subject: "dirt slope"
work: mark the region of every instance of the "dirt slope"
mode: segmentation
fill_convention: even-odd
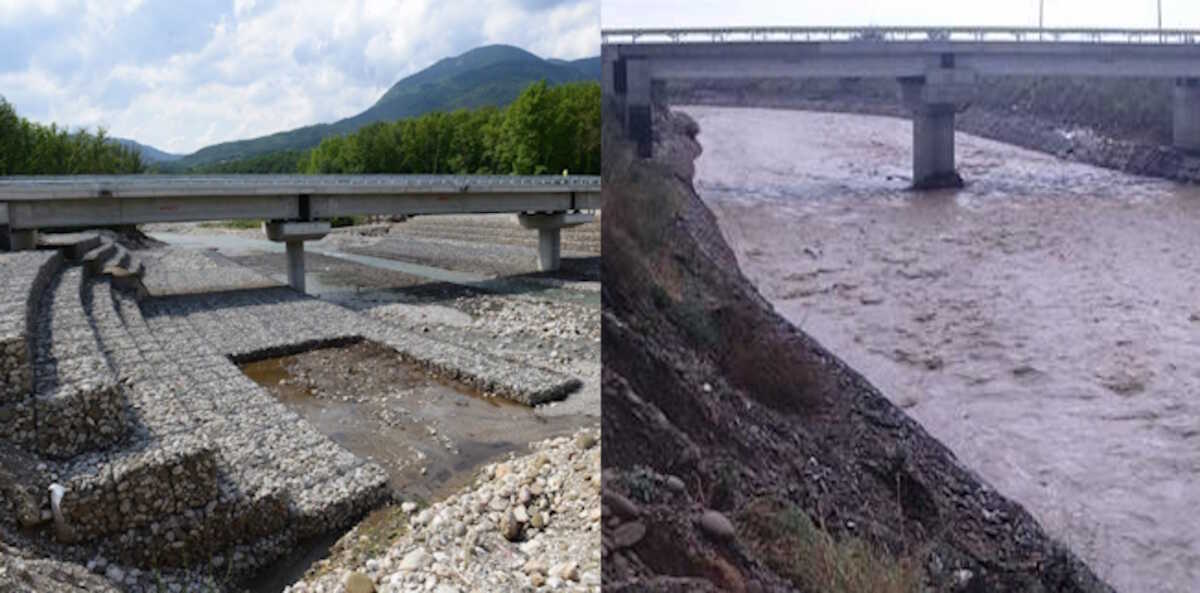
[[[811,589],[780,565],[754,515],[765,503],[795,507],[838,539],[867,541],[893,557],[915,559],[927,584],[937,591],[1103,592],[1112,591],[1067,549],[1050,539],[1024,509],[995,492],[853,370],[777,314],[742,275],[713,218],[692,187],[693,160],[699,153],[696,124],[684,115],[659,112],[654,160],[634,161],[631,146],[612,129],[606,129],[604,161],[606,208],[603,224],[603,417],[605,484],[605,589],[616,591],[782,591]]]

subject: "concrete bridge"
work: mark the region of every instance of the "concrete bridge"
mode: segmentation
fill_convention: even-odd
[[[640,156],[650,156],[652,144],[651,106],[657,83],[674,79],[745,79],[831,77],[892,77],[899,82],[899,98],[913,116],[913,186],[923,188],[961,185],[955,166],[953,129],[955,113],[970,105],[977,77],[1020,75],[1162,78],[1174,79],[1174,146],[1185,151],[1200,151],[1200,31],[1164,30],[992,28],[859,28],[807,27],[803,28],[617,29],[603,31],[604,94],[617,97],[626,131],[638,142]]]
[[[290,175],[180,176],[119,176],[0,177],[0,228],[12,250],[35,249],[38,229],[96,228],[100,226],[235,219],[262,219],[268,239],[286,243],[289,283],[300,292],[304,290],[304,241],[319,239],[330,231],[332,218],[363,215],[417,215],[479,213],[514,213],[523,227],[539,231],[539,269],[556,270],[560,264],[561,229],[592,221],[593,211],[601,209],[600,179],[593,176],[471,176],[371,175],[308,176]]]

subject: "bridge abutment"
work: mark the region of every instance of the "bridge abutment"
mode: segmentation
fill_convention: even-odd
[[[1200,152],[1200,79],[1194,78],[1181,78],[1176,80],[1173,92],[1173,145],[1178,149],[1190,152]]]

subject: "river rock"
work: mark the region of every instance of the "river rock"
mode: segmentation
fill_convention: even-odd
[[[623,548],[631,546],[637,543],[645,536],[646,528],[642,522],[635,521],[618,526],[613,532],[613,545],[617,548]]]
[[[416,548],[405,555],[399,566],[401,571],[413,572],[422,568],[429,562],[429,556],[424,548]]]
[[[705,533],[717,540],[727,540],[732,539],[735,535],[735,529],[732,523],[722,514],[713,510],[706,510],[702,515],[700,519],[700,526]]]
[[[579,433],[576,437],[575,441],[578,448],[582,450],[587,450],[596,444],[597,440],[594,434],[588,433]]]
[[[521,524],[517,521],[513,511],[506,511],[500,521],[499,528],[502,535],[509,541],[516,541],[520,538],[521,528]]]
[[[375,593],[376,589],[374,583],[370,578],[363,574],[358,572],[352,572],[347,574],[344,583],[345,593]]]
[[[611,492],[605,492],[602,497],[604,502],[617,514],[624,517],[633,518],[639,517],[641,512],[638,505],[619,493]]]
[[[125,578],[125,572],[119,567],[115,565],[110,565],[105,572],[105,577],[110,581],[117,584],[121,584]]]
[[[684,493],[686,490],[686,486],[682,479],[673,475],[669,475],[666,479],[666,484],[669,489],[677,493]]]

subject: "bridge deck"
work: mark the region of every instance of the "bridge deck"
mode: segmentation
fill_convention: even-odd
[[[846,28],[828,27],[775,28],[641,29],[613,29],[601,31],[606,62],[623,59],[643,62],[651,79],[726,78],[864,77],[913,77],[948,66],[983,75],[1058,75],[1118,77],[1200,78],[1200,31],[1185,30],[889,27]]]
[[[600,178],[592,176],[348,175],[327,176],[277,175],[199,176],[134,176],[0,177],[0,206],[6,205],[7,223],[14,229],[26,229],[248,218],[275,219],[320,218],[369,214],[402,215],[462,213],[541,212],[600,209]]]

